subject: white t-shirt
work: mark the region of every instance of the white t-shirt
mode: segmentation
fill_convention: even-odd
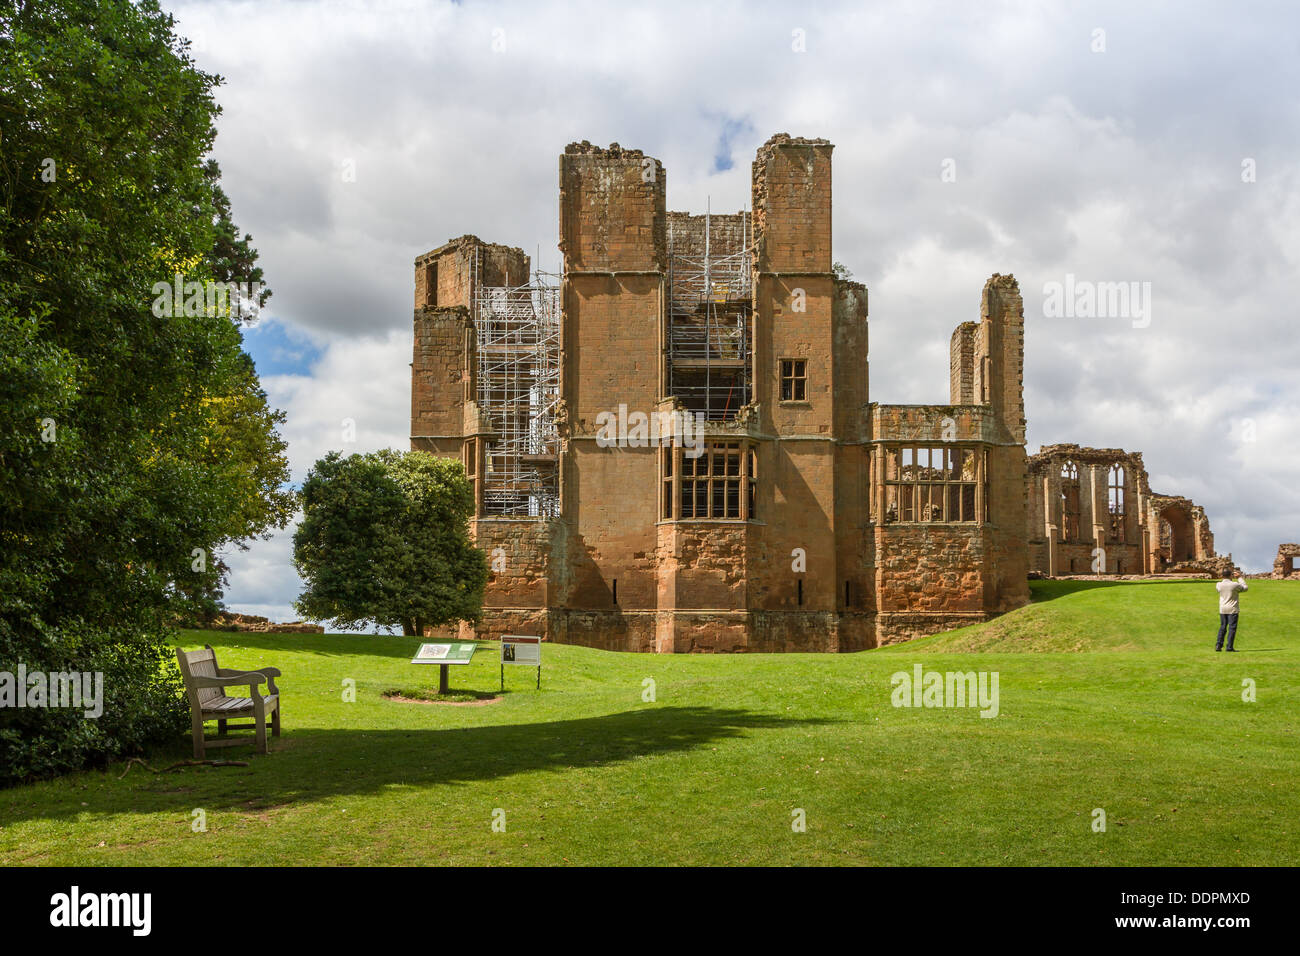
[[[1219,594],[1219,614],[1239,614],[1239,604],[1236,595],[1238,591],[1243,592],[1248,590],[1244,577],[1240,577],[1236,582],[1226,579],[1221,580],[1217,583],[1216,588]]]

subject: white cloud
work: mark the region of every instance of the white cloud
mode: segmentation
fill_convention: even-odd
[[[413,343],[411,331],[390,331],[381,338],[332,339],[308,375],[271,375],[261,379],[271,405],[286,411],[286,422],[281,431],[288,444],[293,484],[300,484],[312,464],[329,451],[364,453],[388,447],[404,449],[409,445],[410,386],[409,371]]]
[[[261,379],[271,405],[287,412],[281,432],[287,443],[292,482],[299,486],[314,462],[329,452],[364,453],[385,448],[407,449],[409,442],[409,366],[412,348],[411,332],[391,331],[381,338],[346,339],[338,337],[330,341],[307,375],[270,375]],[[292,564],[292,537],[301,514],[286,530],[275,532],[269,540],[249,542],[249,551],[232,551],[227,557],[231,572],[225,603],[233,610],[287,621],[297,617],[290,604],[301,591],[301,581]],[[348,421],[353,425],[355,440],[344,441]]]

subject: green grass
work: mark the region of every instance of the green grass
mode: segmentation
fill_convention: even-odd
[[[409,665],[416,641],[397,637],[192,633],[183,646],[214,643],[223,666],[281,668],[285,734],[268,757],[235,747],[215,755],[249,762],[248,768],[194,768],[158,775],[120,765],[0,792],[0,864],[931,864],[1296,865],[1300,860],[1300,795],[1295,772],[1300,741],[1300,584],[1260,581],[1244,597],[1238,655],[1214,654],[1215,596],[1211,583],[1034,582],[1035,603],[996,621],[897,646],[851,655],[666,656],[621,654],[547,645],[541,691],[528,667],[510,668],[500,702],[455,706],[385,701],[384,691],[436,693],[437,669]],[[929,670],[998,671],[1001,715],[983,720],[976,710],[891,707],[891,675],[917,663]],[[452,690],[491,697],[499,690],[495,647],[488,644],[470,666],[452,669]],[[189,756],[187,740],[150,759],[155,767]],[[1091,831],[1094,807],[1107,812],[1107,832]],[[1242,702],[1244,679],[1256,681],[1258,702]],[[807,833],[792,832],[794,809],[806,811]],[[191,831],[196,808],[205,811],[207,832]],[[343,681],[355,680],[356,702],[343,702]],[[645,679],[655,681],[656,701],[642,701]],[[506,832],[491,829],[496,809],[505,811]]]

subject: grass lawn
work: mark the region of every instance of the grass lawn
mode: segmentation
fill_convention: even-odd
[[[1035,603],[996,621],[890,648],[849,655],[668,656],[621,654],[547,644],[541,691],[527,667],[507,669],[507,691],[498,703],[473,700],[498,690],[496,645],[482,646],[473,665],[452,669],[452,687],[467,692],[462,706],[386,700],[384,692],[436,689],[437,668],[409,665],[417,641],[399,637],[187,633],[183,647],[213,643],[223,667],[279,666],[285,731],[268,757],[233,747],[214,756],[249,761],[248,768],[191,768],[160,775],[117,767],[0,791],[0,864],[303,864],[917,864],[1295,865],[1300,862],[1300,786],[1300,583],[1259,581],[1244,595],[1238,654],[1215,654],[1216,594],[1208,582],[1034,582]],[[890,676],[918,663],[927,670],[999,672],[1000,714],[984,720],[975,709],[894,708]],[[188,739],[150,758],[155,768],[190,755]],[[1094,807],[1107,812],[1107,832],[1092,832]],[[206,833],[190,827],[196,808],[206,813]],[[1245,679],[1255,681],[1257,702],[1242,701]],[[795,809],[806,813],[806,833],[791,829]],[[342,700],[346,679],[355,680],[355,703]],[[493,831],[494,812],[504,810],[505,832]],[[655,701],[642,701],[646,679],[654,681]]]

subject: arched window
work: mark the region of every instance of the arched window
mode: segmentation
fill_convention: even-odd
[[[1080,492],[1077,467],[1073,461],[1068,460],[1062,465],[1061,476],[1061,521],[1060,532],[1062,541],[1078,540],[1080,532]]]
[[[1121,540],[1125,539],[1125,470],[1121,465],[1115,464],[1109,469],[1108,486],[1108,496],[1111,538]]]

